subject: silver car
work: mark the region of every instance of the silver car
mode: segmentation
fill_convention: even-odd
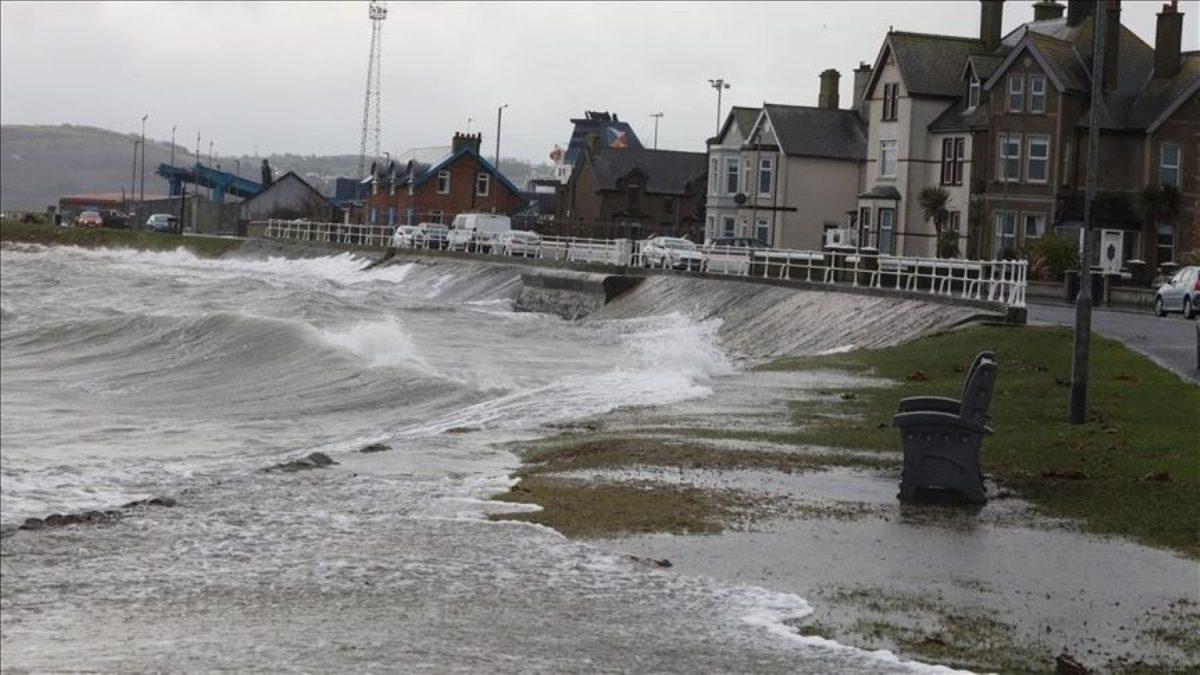
[[[642,244],[640,252],[643,267],[654,267],[701,271],[705,265],[705,256],[694,243],[686,239],[681,238],[660,236],[645,240]]]
[[[1181,269],[1168,281],[1158,288],[1156,293],[1154,309],[1156,316],[1165,316],[1169,312],[1180,312],[1188,319],[1195,318],[1200,311],[1200,266],[1189,266]]]

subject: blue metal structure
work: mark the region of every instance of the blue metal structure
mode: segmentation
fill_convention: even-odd
[[[261,184],[224,171],[219,170],[197,163],[191,167],[178,167],[160,163],[156,173],[168,180],[170,187],[170,196],[182,195],[182,184],[187,183],[202,187],[211,188],[214,202],[222,202],[227,194],[246,199],[259,193],[264,188]]]

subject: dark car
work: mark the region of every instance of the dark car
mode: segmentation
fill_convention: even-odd
[[[130,216],[117,210],[106,210],[101,213],[102,227],[113,229],[129,229],[130,225]]]

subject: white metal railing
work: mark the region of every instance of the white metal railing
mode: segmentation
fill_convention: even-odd
[[[328,242],[379,248],[450,249],[485,255],[514,256],[625,267],[644,267],[700,271],[706,274],[788,280],[855,287],[882,288],[993,302],[1015,307],[1024,307],[1027,281],[1027,262],[1023,260],[974,260],[930,258],[881,254],[870,248],[831,247],[823,251],[779,249],[755,249],[707,246],[689,254],[668,249],[648,255],[642,251],[643,242],[626,239],[596,239],[550,236],[475,238],[460,239],[441,233],[412,232],[398,227],[298,221],[265,220],[264,235],[269,238],[316,242]]]

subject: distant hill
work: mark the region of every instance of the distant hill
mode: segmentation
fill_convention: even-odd
[[[132,168],[134,136],[95,127],[71,125],[1,125],[0,130],[0,210],[43,210],[64,194],[116,192],[129,188]],[[290,154],[273,154],[266,157],[278,176],[289,170],[295,171],[322,193],[332,196],[336,177],[357,175],[357,155],[309,156]],[[153,172],[160,163],[170,163],[171,143],[148,139],[145,156],[146,174],[145,191],[147,195],[168,193],[168,183]],[[535,165],[519,160],[504,158],[500,170],[519,187],[531,176],[550,177],[553,169],[549,164]],[[212,162],[233,171],[240,161],[240,175],[258,181],[262,157],[243,156],[216,156]],[[176,164],[193,164],[196,158],[182,143],[176,146]]]

